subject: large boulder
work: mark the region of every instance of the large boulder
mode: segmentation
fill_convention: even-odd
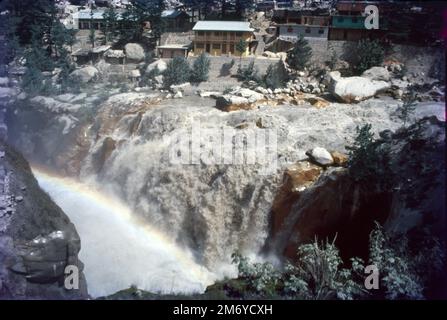
[[[82,82],[83,83],[87,83],[93,81],[97,76],[99,72],[95,67],[91,66],[87,66],[80,69],[78,69],[74,71],[70,74],[71,77]]]
[[[216,102],[216,106],[217,108],[227,112],[241,110],[248,110],[252,108],[252,106],[248,99],[243,97],[227,94],[217,97]]]
[[[167,66],[167,64],[164,60],[160,59],[153,62],[147,66],[146,73],[148,73],[152,72],[156,69],[161,73],[166,70]]]
[[[373,67],[367,70],[362,73],[362,77],[367,78],[371,80],[376,80],[389,81],[390,79],[390,72],[384,67]]]
[[[310,157],[312,161],[322,166],[326,166],[330,165],[334,163],[334,160],[331,154],[324,148],[320,147],[316,147],[306,152],[306,154]]]
[[[186,82],[181,84],[175,85],[171,85],[170,87],[170,91],[174,94],[176,94],[178,92],[185,92],[187,89],[191,87],[191,84],[188,82]]]
[[[142,46],[136,43],[129,43],[125,45],[124,49],[127,59],[137,62],[144,60],[145,56],[145,52]]]
[[[278,58],[278,55],[276,53],[269,51],[264,51],[262,55],[265,57],[270,58]]]
[[[334,71],[329,74],[330,82],[329,91],[332,95],[342,102],[348,103],[352,103],[361,101],[372,97],[378,93],[385,90],[389,89],[391,87],[389,83],[384,81],[378,81],[369,79],[364,77],[360,77],[356,76],[343,78],[338,71]]]

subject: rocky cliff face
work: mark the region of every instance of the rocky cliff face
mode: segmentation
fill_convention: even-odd
[[[395,100],[370,99],[354,105],[333,103],[319,109],[308,102],[302,105],[276,104],[259,106],[256,110],[243,110],[232,112],[223,112],[215,108],[215,100],[207,97],[188,96],[181,99],[165,99],[161,94],[135,93],[112,94],[97,106],[86,104],[79,108],[75,105],[76,97],[65,103],[66,96],[31,100],[26,106],[24,101],[19,101],[8,111],[9,141],[20,150],[33,162],[48,166],[64,175],[78,176],[83,180],[93,180],[126,202],[135,212],[176,241],[195,250],[199,262],[211,268],[217,267],[230,259],[231,253],[237,249],[248,253],[259,252],[268,237],[271,219],[282,220],[271,216],[272,204],[281,184],[282,173],[288,166],[306,158],[306,150],[316,147],[342,151],[352,140],[357,125],[372,123],[374,132],[399,128],[400,120],[393,115],[399,103]],[[277,168],[267,174],[261,174],[262,164],[209,164],[201,160],[197,163],[175,164],[171,160],[176,140],[199,127],[211,131],[232,130],[235,137],[231,147],[258,155],[265,151],[261,146],[243,145],[246,136],[274,132],[277,138]],[[433,115],[444,116],[443,105],[432,103],[419,104],[415,117]],[[203,131],[206,139],[209,131]]]
[[[79,237],[74,226],[63,212],[39,186],[32,173],[27,161],[18,153],[0,141],[0,299],[84,299],[88,298],[86,283],[82,272],[83,264],[79,261],[78,256],[81,246]],[[65,268],[69,265],[76,266],[79,271],[79,289],[73,289],[69,290],[64,288]]]
[[[315,238],[332,240],[336,236],[336,243],[345,257],[359,256],[366,257],[368,248],[368,238],[375,221],[382,223],[390,234],[406,234],[426,228],[430,229],[431,234],[441,239],[446,239],[445,191],[445,123],[432,116],[418,121],[408,128],[402,128],[393,133],[388,130],[381,133],[377,148],[388,151],[389,159],[386,165],[390,173],[385,178],[392,188],[386,190],[377,187],[376,182],[372,181],[364,185],[354,182],[347,169],[342,167],[323,169],[312,166],[295,165],[285,172],[283,184],[275,199],[272,211],[272,242],[276,249],[285,253],[288,258],[295,259],[296,249],[299,244],[311,241]]]

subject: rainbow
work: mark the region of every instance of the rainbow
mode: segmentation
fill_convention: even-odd
[[[200,284],[198,291],[203,291],[207,285],[211,284],[218,279],[216,275],[212,273],[206,268],[197,263],[189,250],[181,248],[173,241],[164,234],[133,213],[131,209],[112,195],[99,190],[99,188],[93,184],[85,184],[70,178],[60,177],[44,169],[33,166],[32,170],[39,183],[44,190],[48,192],[55,201],[66,213],[74,223],[83,242],[83,235],[74,218],[64,206],[64,197],[57,194],[59,193],[74,195],[85,203],[90,202],[95,209],[91,210],[93,215],[103,211],[101,220],[95,220],[93,216],[83,217],[82,223],[89,223],[85,220],[99,221],[113,220],[114,226],[123,225],[123,232],[118,233],[128,232],[134,234],[138,241],[137,245],[141,242],[144,249],[144,243],[151,243],[153,248],[157,250],[155,254],[162,262],[164,253],[168,256],[170,265],[179,264],[175,268],[185,272],[184,278]],[[89,269],[88,260],[84,262],[86,266],[85,271],[90,293],[89,275],[88,272]],[[96,295],[109,294],[114,292],[104,292],[98,289]],[[189,290],[180,287],[175,290],[178,292],[186,292]],[[98,225],[94,227],[94,231],[102,226],[107,233],[107,227]],[[144,279],[144,283],[150,288],[155,288]],[[128,244],[127,250],[132,250],[132,244]],[[96,242],[89,241],[90,245],[95,245]],[[154,271],[161,273],[160,267]],[[152,262],[145,260],[145,264]],[[93,225],[88,227],[93,230]],[[161,263],[158,261],[152,261],[155,263]],[[131,260],[129,264],[134,263]]]

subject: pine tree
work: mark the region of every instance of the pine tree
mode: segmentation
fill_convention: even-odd
[[[94,15],[93,10],[91,10],[90,15],[90,27],[89,40],[92,47],[93,49],[95,46],[95,41],[96,39],[94,25],[93,21],[94,21],[93,17]]]
[[[237,76],[239,80],[244,82],[245,83],[252,81],[259,83],[261,79],[258,75],[258,70],[255,66],[253,61],[251,61],[247,66],[243,67],[239,67],[237,71]]]
[[[207,81],[209,76],[210,60],[206,54],[204,53],[203,53],[194,61],[191,73],[191,78],[193,82],[202,82]]]
[[[45,80],[43,75],[41,71],[37,68],[33,66],[28,66],[30,67],[27,67],[26,71],[22,79],[22,87],[26,93],[30,95],[30,96],[34,96],[40,94],[43,90],[45,86],[44,81]]]
[[[416,109],[417,94],[413,91],[415,90],[410,89],[408,93],[404,96],[403,100],[403,104],[397,109],[397,115],[403,122],[403,126],[407,126],[406,125],[410,118],[414,113]]]
[[[295,44],[294,48],[287,53],[287,62],[292,69],[298,70],[302,70],[306,67],[310,60],[312,55],[312,50],[307,40],[301,35]]]
[[[288,79],[288,73],[282,60],[281,60],[274,64],[270,64],[268,68],[264,77],[264,82],[267,87],[273,89],[279,88],[283,88],[286,84]]]
[[[41,71],[52,71],[54,68],[54,63],[52,59],[49,55],[47,50],[42,46],[42,42],[40,38],[40,31],[39,33],[40,28],[36,26],[33,26],[33,33],[30,45],[28,47],[25,52],[24,56],[26,61],[25,64],[26,67],[32,67],[36,68]]]
[[[241,39],[236,45],[236,49],[239,53],[240,54],[239,67],[241,67],[242,56],[245,52],[247,48],[247,42],[245,40]]]
[[[123,29],[121,31],[121,38],[125,41],[141,41],[142,39],[146,22],[150,22],[151,26],[151,33],[154,38],[158,39],[160,36],[163,29],[163,25],[161,17],[161,14],[164,9],[164,0],[132,0],[130,6],[128,6],[122,16]]]
[[[106,9],[103,16],[105,25],[105,39],[106,43],[108,42],[112,42],[117,34],[119,26],[118,23],[118,14],[115,9],[112,7],[107,9]]]
[[[185,57],[176,57],[167,63],[167,67],[163,74],[163,84],[165,88],[169,88],[172,84],[173,85],[184,83],[189,81],[191,73],[191,69]]]
[[[66,55],[66,50],[67,52],[66,46],[70,46],[70,47],[74,44],[75,40],[75,34],[73,31],[66,28],[60,23],[56,23],[52,29],[52,35],[54,51],[56,58]]]

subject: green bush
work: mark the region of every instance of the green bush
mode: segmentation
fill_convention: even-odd
[[[411,117],[414,113],[416,109],[416,105],[417,97],[415,91],[410,89],[408,93],[403,97],[403,104],[396,109],[398,118],[403,121],[403,126],[407,126],[406,125]]]
[[[258,70],[254,65],[254,61],[252,61],[246,66],[240,66],[237,71],[237,78],[241,81],[245,83],[247,83],[250,81],[254,81],[258,83],[260,82],[260,79],[258,75]]]
[[[354,60],[355,65],[354,69],[359,74],[372,67],[378,66],[383,62],[384,58],[384,49],[378,40],[363,39],[359,41],[356,47],[355,52],[355,62]]]
[[[163,84],[165,88],[169,88],[171,85],[175,85],[187,82],[190,80],[191,74],[191,70],[187,60],[183,57],[176,57],[167,63],[167,67],[163,74]]]
[[[365,124],[364,126],[356,128],[357,136],[355,137],[353,145],[345,147],[347,148],[349,156],[348,165],[349,173],[352,179],[361,185],[372,191],[374,187],[380,191],[385,191],[391,189],[393,182],[393,176],[390,167],[388,150],[383,148],[375,141],[373,133],[371,131],[371,124]]]
[[[51,84],[49,79],[46,79],[40,70],[31,66],[27,68],[25,73],[22,79],[22,87],[25,92],[30,96],[43,95],[47,95],[52,94],[54,89]]]
[[[196,82],[198,83],[207,81],[209,77],[210,61],[210,60],[206,54],[207,53],[202,53],[194,62],[192,67],[191,76],[191,80],[192,82]]]
[[[231,297],[244,298],[275,298],[298,299],[340,299],[345,300],[370,298],[381,299],[424,299],[427,286],[434,277],[442,275],[445,267],[445,245],[425,230],[412,243],[404,236],[398,236],[390,237],[377,222],[370,234],[368,264],[376,266],[379,271],[379,288],[375,290],[366,290],[365,285],[365,262],[357,257],[352,257],[349,265],[343,263],[334,241],[320,243],[316,240],[312,243],[300,245],[297,251],[297,258],[294,264],[286,263],[283,269],[276,268],[270,263],[252,262],[247,258],[238,253],[232,254],[233,261],[238,267],[238,279],[225,280],[217,286],[221,288],[231,288]]]
[[[288,73],[284,65],[283,61],[279,61],[275,65],[271,64],[269,66],[264,77],[264,80],[265,86],[272,89],[281,88],[285,87],[286,84],[289,78]]]
[[[294,46],[287,54],[287,62],[292,69],[299,70],[303,70],[308,64],[311,58],[312,54],[312,50],[307,40],[305,40],[303,36],[301,36],[297,41]]]

